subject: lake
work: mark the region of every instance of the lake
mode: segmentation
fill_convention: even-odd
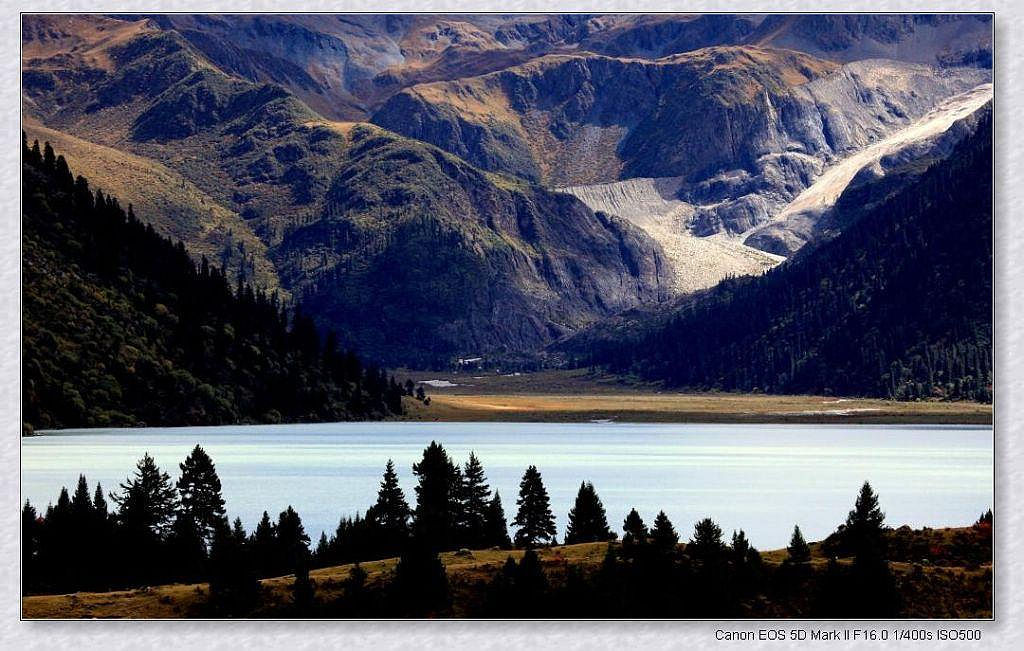
[[[195,444],[202,444],[217,465],[230,518],[240,516],[250,532],[265,508],[273,518],[289,504],[296,507],[314,544],[321,531],[333,532],[340,516],[361,512],[373,503],[386,460],[394,459],[408,502],[414,503],[412,466],[432,439],[440,442],[460,465],[473,449],[484,465],[491,487],[500,491],[508,520],[514,517],[519,481],[527,465],[536,464],[548,489],[561,541],[568,513],[581,480],[592,481],[606,508],[611,526],[619,532],[629,508],[636,507],[648,525],[663,508],[686,541],[696,520],[710,515],[730,537],[732,530],[743,528],[755,547],[770,549],[786,546],[794,524],[799,524],[808,540],[822,539],[844,520],[864,479],[876,489],[889,526],[967,526],[993,504],[993,429],[989,426],[749,425],[470,423],[415,423],[387,422],[215,427],[68,430],[22,439],[22,496],[41,510],[57,498],[61,485],[73,490],[79,473],[85,473],[92,491],[99,480],[108,494],[133,471],[135,463],[147,450],[176,481],[179,464]]]

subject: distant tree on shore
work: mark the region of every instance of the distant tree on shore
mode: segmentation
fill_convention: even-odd
[[[539,472],[535,465],[530,465],[526,470],[520,483],[519,497],[517,501],[518,511],[513,523],[518,528],[514,539],[517,546],[531,548],[541,544],[553,543],[556,532],[554,517],[551,511],[549,497]]]

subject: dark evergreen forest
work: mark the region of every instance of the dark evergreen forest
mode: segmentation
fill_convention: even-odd
[[[239,278],[234,288],[221,270],[204,259],[196,263],[182,245],[160,235],[112,197],[92,188],[83,176],[74,177],[63,156],[56,156],[51,147],[23,142],[23,417],[25,429],[141,425],[214,425],[250,422],[284,422],[374,419],[402,413],[402,396],[408,392],[380,369],[365,366],[354,353],[339,350],[334,333],[321,334],[300,305],[290,305]]]
[[[686,304],[671,320],[630,341],[607,339],[575,351],[582,360],[678,387],[749,392],[830,394],[911,400],[929,398],[992,401],[992,133],[990,114],[951,156],[928,169],[920,178],[840,233],[760,277],[729,279]]]

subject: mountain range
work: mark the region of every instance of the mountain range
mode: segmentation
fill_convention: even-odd
[[[29,138],[50,141],[91,183],[131,203],[138,216],[227,274],[301,304],[323,330],[337,330],[345,345],[384,365],[441,366],[475,355],[506,366],[531,360],[555,342],[584,339],[639,313],[656,321],[729,277],[761,274],[839,237],[893,197],[916,187],[924,171],[954,155],[974,132],[992,97],[992,24],[990,15],[87,15],[24,15],[22,32],[23,124]]]

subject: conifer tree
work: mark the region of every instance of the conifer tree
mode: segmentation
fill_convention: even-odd
[[[276,533],[276,542],[278,550],[279,568],[283,571],[294,571],[302,564],[307,564],[309,552],[308,547],[310,540],[304,529],[299,514],[289,505],[286,510],[280,513],[275,529]]]
[[[793,563],[805,563],[810,561],[810,549],[804,538],[798,524],[794,528],[790,543],[787,548],[788,554],[788,560]]]
[[[857,555],[867,555],[880,558],[884,555],[885,549],[884,528],[884,514],[879,507],[878,497],[874,492],[868,481],[865,481],[856,499],[854,509],[850,511],[846,520],[843,537],[846,549]]]
[[[422,459],[412,467],[413,472],[418,478],[418,484],[415,489],[417,497],[417,504],[414,512],[413,531],[418,544],[434,550],[450,549],[455,542],[455,527],[459,519],[459,500],[461,489],[460,473],[442,446],[433,440],[424,451]]]
[[[732,535],[732,543],[730,549],[733,563],[737,567],[746,563],[750,546],[749,542],[745,535],[745,533],[742,529],[738,532],[734,531]]]
[[[671,522],[663,510],[658,512],[651,533],[651,540],[654,546],[661,551],[670,552],[675,550],[678,543],[679,537]]]
[[[179,464],[181,475],[177,483],[177,489],[180,495],[181,514],[192,519],[204,545],[208,545],[212,540],[213,532],[225,515],[225,506],[221,491],[221,484],[212,460],[202,447],[198,443],[183,463]]]
[[[571,544],[611,540],[617,535],[609,529],[605,509],[591,482],[582,482],[573,507],[569,512],[565,540],[565,544]]]
[[[89,526],[92,514],[93,506],[85,476],[80,474],[76,488],[71,500],[71,510],[75,523],[75,527],[85,534]]]
[[[55,169],[56,160],[55,153],[49,141],[46,141],[44,145],[43,160],[44,169],[51,172]]]
[[[383,477],[381,481],[376,503],[367,514],[367,520],[371,520],[377,529],[381,554],[390,555],[400,550],[409,536],[409,518],[411,512],[399,483],[393,462],[390,458],[386,465]]]
[[[696,523],[693,535],[686,547],[687,554],[693,559],[708,562],[719,560],[724,549],[721,528],[710,518],[705,518]]]
[[[647,527],[634,507],[629,513],[624,521],[623,526],[625,534],[623,538],[623,544],[627,546],[634,546],[646,544],[649,533]]]
[[[515,535],[515,545],[531,548],[539,544],[554,542],[556,531],[554,517],[550,508],[550,501],[540,474],[535,465],[530,465],[526,470],[520,484],[519,497],[517,501],[518,511],[513,524],[519,527]]]
[[[163,539],[171,529],[177,503],[177,495],[168,475],[157,467],[152,457],[147,454],[137,463],[135,474],[120,485],[121,492],[111,496],[119,508],[117,518],[121,525],[134,534],[148,534],[159,540]]]
[[[484,545],[488,547],[497,547],[504,549],[511,547],[511,540],[508,533],[506,516],[502,504],[499,492],[495,491],[493,497],[488,504],[485,520],[485,541]]]
[[[40,530],[38,513],[26,498],[22,511],[21,528],[22,541],[21,545],[23,581],[23,589],[27,592],[35,589],[39,581],[37,569]]]
[[[268,512],[264,511],[261,519],[251,535],[250,542],[254,565],[260,577],[269,577],[278,569],[277,550],[278,549],[276,528],[270,518]]]
[[[475,453],[471,452],[462,472],[461,502],[462,520],[460,524],[462,543],[471,548],[478,548],[486,545],[486,534],[487,512],[490,500],[490,489],[487,483],[483,467]]]

